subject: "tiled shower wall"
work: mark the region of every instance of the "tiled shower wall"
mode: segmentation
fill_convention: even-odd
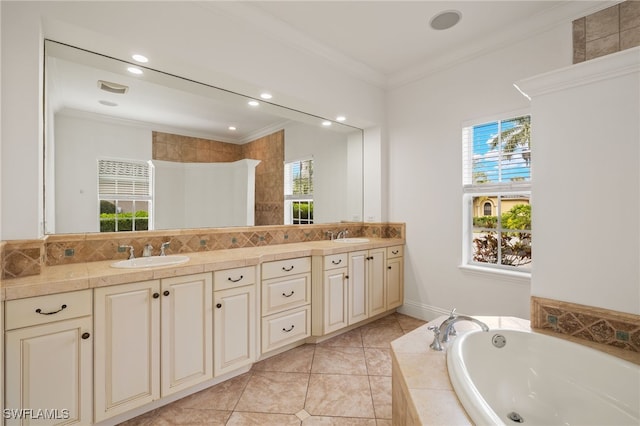
[[[260,160],[260,164],[256,168],[255,191],[255,225],[282,225],[284,221],[283,207],[284,203],[284,194],[282,189],[284,184],[284,129],[244,144],[236,144],[159,132],[153,132],[152,139],[152,159],[159,160],[181,162],[232,162],[247,158]]]
[[[628,0],[600,11],[573,21],[573,60],[574,64],[634,47],[640,46],[640,1],[634,0]]]
[[[42,267],[86,262],[124,259],[128,258],[128,250],[119,247],[132,245],[139,256],[147,242],[154,247],[156,255],[162,242],[170,241],[167,254],[200,252],[227,249],[323,240],[327,238],[327,231],[349,230],[349,235],[355,237],[388,238],[405,238],[405,225],[401,223],[344,223],[309,225],[290,225],[251,227],[211,228],[180,230],[51,235],[39,240],[18,240],[5,241],[0,244],[2,264],[2,280],[41,274]]]

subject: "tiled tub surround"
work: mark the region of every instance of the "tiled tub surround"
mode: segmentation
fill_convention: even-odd
[[[634,47],[640,45],[640,2],[636,0],[628,0],[573,21],[573,60],[574,64]]]
[[[379,238],[371,237],[369,243],[355,244],[346,244],[322,240],[297,243],[228,249],[223,249],[201,252],[188,252],[190,259],[187,263],[165,267],[138,269],[126,269],[112,268],[113,259],[101,261],[43,267],[41,274],[26,277],[4,280],[1,287],[4,300],[8,300],[115,285],[148,280],[173,277],[255,265],[265,262],[315,255],[328,255],[352,251],[399,245],[406,243],[400,238]]]
[[[313,225],[292,225],[248,227],[187,229],[183,230],[166,230],[114,233],[98,233],[51,235],[39,240],[17,240],[5,241],[2,247],[2,279],[17,278],[40,274],[47,267],[52,266],[109,260],[120,260],[128,258],[128,250],[118,248],[127,245],[133,246],[137,257],[141,255],[143,247],[149,242],[154,248],[154,254],[158,254],[161,244],[170,241],[166,254],[187,254],[239,248],[244,248],[326,240],[328,231],[335,232],[346,229],[351,237],[384,238],[405,238],[405,225],[401,223],[350,223],[349,222]]]
[[[443,345],[444,350],[440,353],[428,347],[433,340],[433,333],[424,325],[391,342],[392,370],[392,424],[399,426],[428,425],[473,425],[458,399],[450,381],[447,369],[446,355],[447,345]],[[531,331],[529,321],[511,317],[486,317],[478,316],[477,318],[487,324],[490,329],[508,329],[526,331]],[[595,348],[636,363],[640,365],[640,354],[600,344],[588,344]],[[463,321],[455,324],[459,334],[480,329],[476,325]],[[440,324],[448,317],[442,316],[434,320],[429,324]]]

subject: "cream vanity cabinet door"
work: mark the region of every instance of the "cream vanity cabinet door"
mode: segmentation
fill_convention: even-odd
[[[94,371],[95,418],[97,422],[146,404],[160,398],[160,280],[153,280],[144,282],[97,288],[94,291],[94,352]]]
[[[257,327],[256,284],[256,266],[251,266],[214,272],[214,362],[214,376],[219,376],[255,362],[256,357],[256,331]]]
[[[213,374],[213,327],[212,294],[213,290],[211,273],[198,274],[171,278],[161,280],[161,397],[166,396],[212,378]]]
[[[403,246],[395,246],[387,248],[386,282],[387,286],[386,293],[387,310],[399,307],[403,304],[404,297],[403,288],[403,273],[404,269]]]
[[[386,248],[368,250],[366,260],[366,275],[368,294],[369,311],[368,316],[374,316],[387,311],[386,276]]]
[[[4,416],[8,425],[37,425],[76,424],[84,425],[92,423],[92,341],[91,290],[14,300],[6,302],[6,344],[5,373],[6,387]],[[20,410],[24,410],[21,420],[15,414]]]
[[[311,314],[315,311],[314,322],[314,335],[323,335],[343,328],[348,325],[348,302],[349,298],[348,271],[348,254],[341,254],[322,256],[314,258],[315,263],[313,267],[322,270],[322,287],[314,296],[314,307]]]

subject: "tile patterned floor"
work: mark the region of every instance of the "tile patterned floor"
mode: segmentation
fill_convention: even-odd
[[[316,345],[308,344],[256,363],[249,372],[123,423],[127,426],[196,425],[245,425],[360,426],[391,426],[391,359],[389,343],[397,338],[423,324],[423,321],[401,314],[395,313]]]

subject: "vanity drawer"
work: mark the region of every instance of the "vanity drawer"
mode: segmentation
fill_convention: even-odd
[[[311,273],[299,275],[289,278],[282,278],[271,280],[262,281],[262,316],[267,315],[300,306],[310,303],[311,283]]]
[[[387,247],[387,259],[399,257],[403,257],[403,246],[394,246],[390,247]]]
[[[262,323],[262,352],[265,353],[291,343],[297,342],[310,336],[310,324],[311,320],[310,313],[310,308],[307,304],[307,306],[282,313],[263,318]]]
[[[68,292],[21,299],[11,300],[5,302],[5,327],[7,331],[13,329],[54,322],[74,318],[92,315],[92,295],[91,290],[82,290],[80,291]]]
[[[226,289],[233,288],[254,284],[256,281],[256,267],[254,266],[245,267],[214,271],[214,291],[222,290]]]
[[[347,266],[348,258],[348,253],[340,253],[342,254],[328,255],[324,257],[324,270],[329,270],[333,269]]]
[[[311,257],[303,257],[301,258],[296,258],[278,261],[266,262],[262,264],[262,279],[268,279],[273,278],[293,275],[310,272],[311,270]]]

